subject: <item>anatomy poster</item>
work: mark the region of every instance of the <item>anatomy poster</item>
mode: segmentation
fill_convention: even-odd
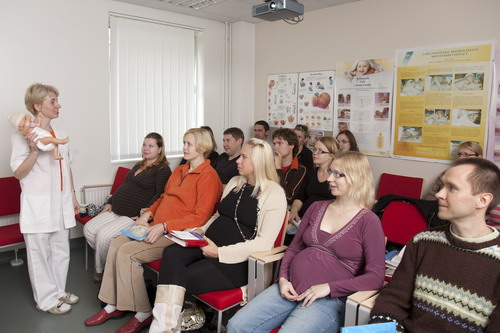
[[[346,129],[354,133],[359,148],[366,154],[380,156],[390,156],[390,150],[393,79],[394,81],[393,59],[386,58],[382,59],[367,59],[336,63],[336,89],[335,98],[337,102],[334,114],[334,134]]]
[[[310,130],[327,131],[331,131],[333,126],[332,119],[333,115],[334,75],[334,71],[316,71],[318,72],[299,73],[298,109],[298,123],[303,124],[308,126]]]
[[[495,163],[500,167],[500,75],[497,73],[500,69],[500,50],[496,50],[495,55],[495,70],[496,74],[494,78],[493,88],[492,105],[491,109],[490,126],[488,138],[487,158]]]
[[[267,89],[267,121],[271,127],[279,127],[294,128],[297,123],[297,109],[298,73],[289,73],[287,74],[276,74],[268,76]]]
[[[494,46],[491,42],[454,45],[432,49],[412,49],[398,50],[396,54],[395,111],[393,131],[393,154],[400,157],[419,159],[452,160],[456,158],[458,146],[462,141],[477,141],[484,148],[492,80],[492,62]]]

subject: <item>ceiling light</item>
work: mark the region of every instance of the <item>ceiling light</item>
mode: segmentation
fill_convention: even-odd
[[[188,7],[194,9],[199,9],[207,7],[221,2],[226,0],[161,0],[159,1],[163,2],[184,7]]]

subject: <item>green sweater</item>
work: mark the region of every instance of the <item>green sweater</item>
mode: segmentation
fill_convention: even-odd
[[[395,321],[399,332],[500,332],[500,235],[497,231],[474,242],[458,237],[449,231],[451,226],[447,225],[424,231],[416,235],[407,246],[403,258],[390,283],[381,292],[371,313],[371,323]]]

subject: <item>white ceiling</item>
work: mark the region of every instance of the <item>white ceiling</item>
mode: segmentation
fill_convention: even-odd
[[[253,23],[259,23],[264,21],[251,16],[252,6],[264,3],[264,0],[226,0],[208,7],[197,10],[167,3],[159,0],[114,0],[121,2],[143,6],[151,8],[193,16],[221,22],[228,22],[232,23],[242,21]],[[306,14],[309,11],[317,10],[342,4],[360,0],[299,0],[300,3],[304,4],[304,10]]]

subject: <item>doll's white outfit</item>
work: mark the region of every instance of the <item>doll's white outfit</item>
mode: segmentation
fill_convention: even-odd
[[[46,130],[38,126],[36,126],[32,128],[32,132],[34,132],[38,135],[37,139],[41,139],[47,137],[52,137],[52,135]],[[40,150],[45,151],[49,151],[53,150],[55,146],[53,143],[45,144],[44,145],[41,141],[37,141],[37,146]]]

